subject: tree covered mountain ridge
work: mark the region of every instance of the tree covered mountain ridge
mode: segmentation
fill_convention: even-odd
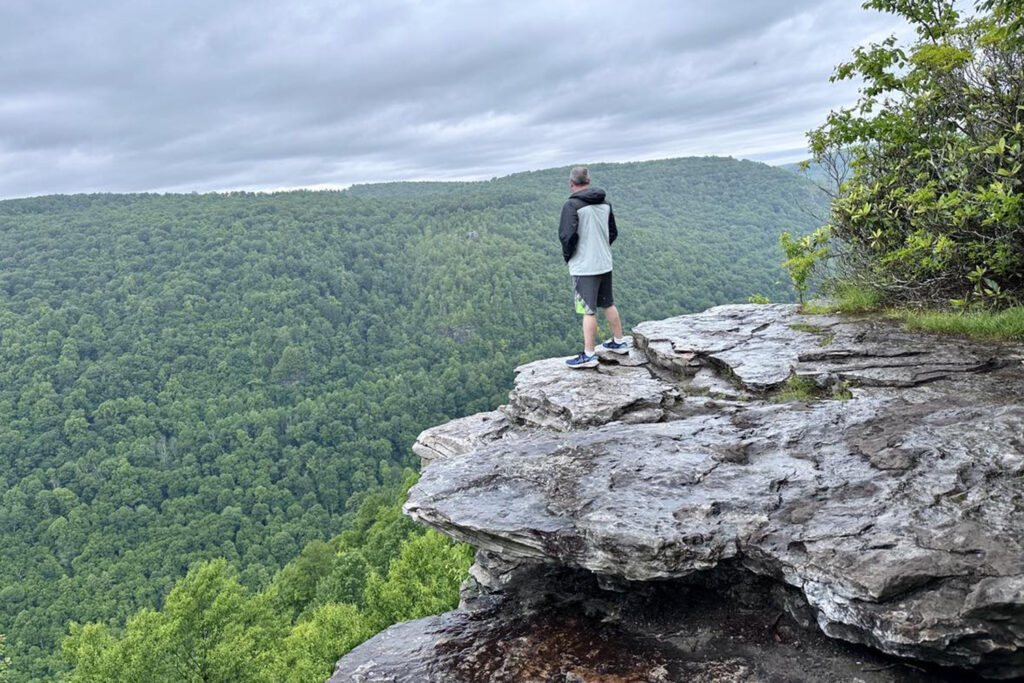
[[[423,428],[498,405],[505,397],[514,366],[537,357],[572,354],[579,344],[568,279],[555,236],[558,211],[568,193],[567,168],[524,173],[484,182],[362,185],[338,192],[49,196],[0,202],[0,574],[0,633],[6,633],[12,681],[51,680],[68,667],[56,649],[70,622],[120,625],[140,607],[160,607],[174,585],[196,562],[222,560],[246,590],[264,590],[303,548],[343,532],[367,491],[398,486],[415,462],[408,448]],[[778,267],[777,235],[816,227],[806,209],[823,207],[812,184],[783,170],[722,157],[591,165],[596,184],[608,190],[622,231],[616,246],[616,297],[628,323],[699,310],[759,293],[777,300],[790,298]],[[290,628],[303,617],[297,608],[285,617]]]

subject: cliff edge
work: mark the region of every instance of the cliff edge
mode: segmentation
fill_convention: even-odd
[[[572,371],[556,358],[520,366],[507,406],[426,430],[415,444],[425,468],[404,509],[412,518],[480,549],[458,611],[393,626],[342,658],[331,681],[444,680],[929,681],[1024,677],[1024,346],[903,331],[899,323],[877,316],[803,315],[793,305],[735,305],[637,326],[629,357],[610,356],[596,370]]]

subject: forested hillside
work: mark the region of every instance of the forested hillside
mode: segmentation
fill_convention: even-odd
[[[495,406],[505,397],[516,364],[542,356],[574,354],[580,345],[567,274],[555,235],[558,211],[568,193],[567,168],[472,183],[404,183],[358,186],[342,192],[204,195],[79,195],[0,201],[0,633],[6,634],[12,681],[48,680],[67,667],[56,648],[70,621],[121,624],[140,607],[158,607],[195,561],[224,559],[218,566],[244,591],[263,589],[310,542],[332,538],[344,528],[351,495],[380,486],[394,489],[414,462],[409,447],[419,430],[457,416]],[[778,234],[817,227],[805,210],[822,201],[808,180],[759,164],[716,157],[591,166],[595,184],[608,190],[621,230],[616,247],[616,299],[627,325],[762,294],[779,301],[790,297],[779,267]]]

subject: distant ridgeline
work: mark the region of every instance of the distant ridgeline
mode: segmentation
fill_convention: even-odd
[[[559,208],[568,194],[567,169],[552,169],[476,183],[402,183],[357,186],[342,192],[52,196],[0,202],[0,623],[15,682],[55,678],[66,667],[57,648],[71,621],[121,624],[140,607],[157,607],[194,561],[224,558],[247,590],[261,589],[309,543],[337,535],[360,492],[397,485],[416,460],[408,449],[421,429],[502,403],[517,363],[579,351],[578,324],[571,309],[569,281],[555,235]],[[825,214],[820,193],[803,177],[755,163],[717,157],[591,166],[595,184],[608,190],[621,231],[615,247],[617,303],[629,324],[746,300],[752,293],[789,301],[776,240],[781,231],[801,233],[818,226],[806,209]]]
[[[835,175],[839,177],[840,181],[844,180],[850,175],[851,169],[848,163],[848,155],[837,155],[832,168],[824,166],[811,160],[782,165],[777,168],[789,171],[808,179],[821,188],[830,190],[834,192],[837,188]]]

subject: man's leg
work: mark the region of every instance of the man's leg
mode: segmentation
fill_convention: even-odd
[[[582,321],[585,349],[586,355],[594,355],[595,349],[597,330],[597,319],[595,314],[583,314],[583,323]]]
[[[611,326],[614,340],[621,340],[623,337],[623,330],[619,314],[613,300],[612,272],[608,272],[597,277],[598,287],[597,302],[597,306],[603,310],[606,318]],[[616,350],[617,347],[613,347],[609,350]]]
[[[623,338],[623,332],[620,318],[616,307],[613,305],[604,309],[605,316],[611,327],[614,338],[619,339]]]

